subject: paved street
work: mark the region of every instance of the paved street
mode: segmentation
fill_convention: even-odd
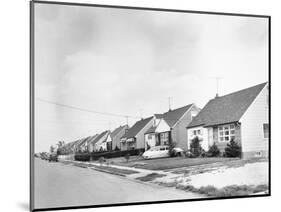
[[[58,163],[51,163],[35,158],[35,208],[58,207],[89,205],[111,204],[118,203],[138,202],[149,201],[184,199],[189,199],[198,197],[197,195],[172,188],[160,187],[162,186],[146,184],[129,180],[122,177],[92,170]]]

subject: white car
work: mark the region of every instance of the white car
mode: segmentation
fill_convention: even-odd
[[[152,147],[148,150],[144,152],[142,156],[143,156],[144,159],[161,158],[166,157],[170,157],[169,150],[169,146],[156,146]]]

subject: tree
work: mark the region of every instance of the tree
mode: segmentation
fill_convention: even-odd
[[[225,156],[228,157],[241,157],[241,147],[237,142],[236,143],[234,138],[233,137],[229,143],[228,143],[226,148],[225,149]]]
[[[210,157],[216,157],[220,155],[220,151],[216,144],[214,143],[209,149],[207,155]]]
[[[203,150],[201,146],[200,140],[199,140],[198,136],[197,136],[193,138],[190,145],[190,151],[193,157],[197,157],[201,156],[204,151]]]
[[[55,149],[55,147],[51,145],[50,148],[50,153],[53,153]]]
[[[120,150],[117,145],[114,150],[115,151],[120,151]]]
[[[63,148],[65,144],[65,142],[63,141],[58,141],[58,143],[56,144],[58,148],[57,149],[57,153],[58,155],[62,153],[63,152]]]

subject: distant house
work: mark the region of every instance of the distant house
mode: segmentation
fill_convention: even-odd
[[[168,145],[173,142],[177,147],[180,147],[186,150],[187,148],[186,127],[199,112],[201,110],[194,104],[190,104],[183,107],[171,110],[163,114],[155,114],[153,124],[145,133],[145,144],[146,142],[145,148],[147,149],[153,146],[164,145]]]
[[[92,139],[96,137],[98,135],[93,135],[95,136],[89,136],[84,139],[83,142],[82,141],[79,145],[79,151],[82,152],[87,152],[88,150],[88,146],[90,145],[88,145],[92,140]]]
[[[72,150],[75,152],[79,152],[79,145],[83,142],[85,138],[81,138],[83,139],[76,140],[72,146]]]
[[[99,136],[95,139],[94,150],[95,151],[107,151],[107,142],[106,142],[109,135],[110,135],[110,132],[111,131],[107,130],[105,131],[98,135]]]
[[[80,141],[80,142],[77,143],[76,148],[76,152],[84,152],[85,146],[85,144],[90,137],[91,136],[84,138],[83,137]]]
[[[222,152],[231,139],[235,139],[242,147],[242,157],[263,156],[267,156],[268,152],[269,122],[268,124],[269,113],[268,96],[269,95],[268,88],[268,83],[263,83],[258,85],[219,97],[210,100],[194,119],[187,127],[187,137],[189,145],[194,136],[198,136],[202,142],[202,146],[206,151],[215,142]]]
[[[125,135],[126,129],[128,129],[128,125],[123,125],[125,126],[121,126],[117,128],[113,131],[112,131],[108,137],[106,143],[107,141],[107,150],[113,150],[117,149],[121,150],[121,137]]]
[[[153,117],[149,117],[149,118],[138,120],[132,127],[128,129],[124,136],[121,137],[121,150],[138,149],[146,148],[145,147],[144,134],[153,124]]]
[[[94,150],[95,143],[99,140],[97,139],[99,135],[100,134],[97,134],[93,136],[88,140],[87,145],[87,151],[89,152],[93,152]]]

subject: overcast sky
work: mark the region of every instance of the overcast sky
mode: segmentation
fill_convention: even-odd
[[[220,77],[219,86],[219,96],[261,83],[268,80],[268,24],[266,19],[260,18],[196,14],[88,7],[56,5],[46,4],[35,4],[35,98],[35,151],[48,151],[51,144],[55,144],[59,139],[68,142],[106,130],[114,128],[126,123],[126,119],[121,117],[106,116],[67,108],[41,101],[39,99],[101,112],[133,116],[141,116],[145,117],[164,112],[168,110],[168,97],[172,97],[171,104],[172,109],[193,103],[202,108],[216,93],[216,77]],[[128,123],[132,125],[137,119],[130,118]]]

